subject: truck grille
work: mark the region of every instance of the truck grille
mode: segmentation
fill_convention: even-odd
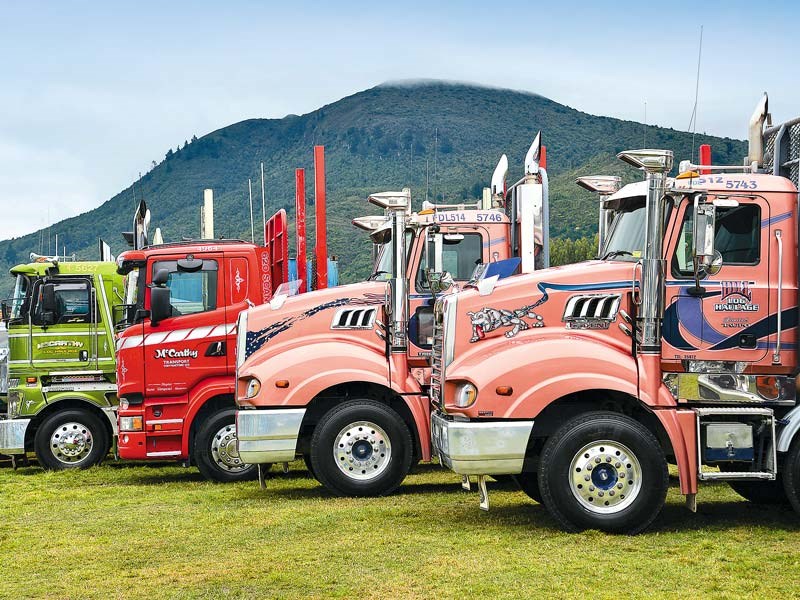
[[[431,357],[431,365],[430,396],[433,403],[437,405],[441,405],[442,397],[443,373],[443,352],[444,348],[443,335],[443,323],[441,311],[434,311],[433,343]]]
[[[789,178],[797,187],[800,173],[800,118],[779,125],[773,126],[764,131],[764,170]]]

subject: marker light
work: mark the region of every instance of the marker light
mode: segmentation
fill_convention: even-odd
[[[289,387],[289,381],[287,380],[276,380],[275,385],[277,388],[281,389],[285,389]]]
[[[474,404],[477,398],[477,389],[472,383],[467,382],[460,384],[456,387],[455,396],[455,406],[462,408],[466,408]]]
[[[248,383],[245,394],[245,399],[250,399],[254,397],[259,393],[261,386],[260,381],[255,378],[251,378]]]
[[[510,386],[498,386],[496,389],[496,393],[501,396],[511,396],[513,393],[513,388]]]
[[[143,431],[143,419],[141,415],[138,416],[121,416],[119,422],[119,427],[120,431]]]

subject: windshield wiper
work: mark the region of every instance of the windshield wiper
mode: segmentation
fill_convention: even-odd
[[[389,274],[389,272],[387,271],[382,270],[378,270],[368,277],[368,281],[370,281],[374,280],[379,276],[385,274]]]
[[[633,256],[632,252],[625,250],[614,250],[616,251],[611,251],[605,254],[600,260],[605,260],[611,258],[619,256]]]

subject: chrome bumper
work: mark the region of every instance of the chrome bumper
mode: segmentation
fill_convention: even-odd
[[[283,462],[295,460],[297,443],[300,429],[306,409],[250,409],[236,411],[237,445],[240,459],[244,462],[250,464],[257,464]]]
[[[431,419],[432,445],[442,464],[459,474],[470,475],[514,474],[522,473],[526,449],[534,421],[507,421],[499,422],[453,421],[445,419],[438,413],[433,413]]]
[[[0,421],[0,454],[11,455],[25,454],[25,436],[27,428],[31,420],[29,419],[5,419]]]

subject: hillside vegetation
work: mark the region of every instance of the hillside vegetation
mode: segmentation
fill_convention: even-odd
[[[673,149],[677,160],[691,157],[693,146],[692,134],[584,113],[535,94],[459,84],[432,82],[414,84],[385,84],[342,99],[303,116],[290,115],[281,119],[249,119],[179,144],[135,185],[135,198],[145,198],[153,213],[153,226],[161,226],[166,241],[198,236],[202,189],[214,188],[217,236],[250,238],[247,178],[253,178],[254,203],[260,220],[260,162],[265,163],[268,216],[281,207],[294,212],[294,168],[306,167],[307,199],[313,205],[313,144],[323,144],[326,148],[330,253],[340,257],[341,281],[354,281],[367,273],[369,245],[355,241],[359,236],[349,223],[353,217],[373,211],[364,200],[368,192],[411,186],[415,209],[427,195],[450,203],[479,197],[501,153],[509,154],[511,183],[522,175],[522,157],[539,129],[548,148],[548,169],[551,179],[552,237],[574,239],[593,236],[596,230],[596,204],[592,195],[575,187],[574,177],[594,173],[623,174],[628,181],[640,176],[620,163],[613,155],[624,149],[646,146]],[[59,243],[82,258],[95,258],[98,236],[109,241],[116,253],[125,247],[119,232],[130,229],[135,202],[133,188],[129,186],[94,210],[52,225],[51,234],[59,233]],[[40,249],[40,231],[0,243],[0,270],[4,271]],[[715,162],[739,164],[746,153],[745,142],[697,134],[694,144],[712,143]],[[12,280],[0,278],[0,293],[7,295]]]

